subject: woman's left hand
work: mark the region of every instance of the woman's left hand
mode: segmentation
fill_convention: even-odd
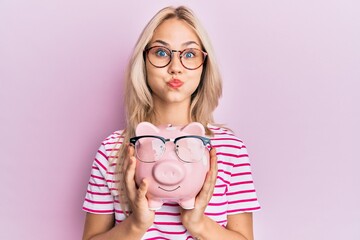
[[[184,226],[191,232],[191,229],[201,226],[201,224],[205,218],[204,212],[213,194],[214,189],[217,177],[217,170],[218,172],[217,161],[216,151],[213,147],[210,151],[210,168],[207,174],[202,188],[195,200],[195,204],[194,208],[189,210],[183,209],[181,211],[181,220]]]

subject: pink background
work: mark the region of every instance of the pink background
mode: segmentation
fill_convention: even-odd
[[[1,0],[0,5],[0,138],[1,159],[0,239],[17,239],[57,240],[81,238],[84,216],[81,208],[94,156],[101,141],[113,131],[123,127],[122,92],[123,72],[133,46],[145,23],[161,8],[168,5],[184,4],[193,8],[207,29],[215,48],[224,80],[224,95],[216,114],[217,121],[228,124],[246,143],[251,156],[255,182],[263,210],[255,214],[255,238],[268,240],[339,239],[353,240],[360,239],[360,173],[359,143],[360,129],[360,2],[355,0],[332,0],[224,1],[220,4],[213,1],[117,1],[62,0],[52,1]]]

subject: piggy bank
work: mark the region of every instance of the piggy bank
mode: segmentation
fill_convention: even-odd
[[[210,139],[205,137],[205,130],[202,124],[196,122],[192,122],[184,127],[170,126],[155,126],[148,122],[141,122],[136,128],[136,137],[130,138],[130,143],[134,145],[135,149],[135,156],[137,160],[136,167],[135,180],[138,185],[145,177],[148,182],[148,189],[147,196],[149,209],[153,210],[157,210],[166,202],[175,202],[185,209],[190,209],[194,208],[195,198],[202,187],[209,167],[209,159]]]

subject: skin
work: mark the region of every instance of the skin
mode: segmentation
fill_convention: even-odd
[[[178,53],[174,53],[174,57],[169,65],[163,68],[157,68],[150,64],[147,59],[146,66],[148,84],[152,91],[155,111],[157,116],[157,121],[153,124],[163,124],[184,125],[190,123],[190,107],[191,95],[196,89],[199,84],[203,67],[193,70],[189,70],[184,68],[179,60]],[[87,213],[85,223],[83,239],[86,240],[90,239],[93,240],[104,239],[108,240],[117,239],[140,239],[152,224],[155,217],[154,211],[149,210],[146,195],[148,186],[145,179],[137,189],[134,179],[136,162],[134,156],[134,149],[129,146],[128,152],[130,157],[124,161],[124,166],[126,190],[129,198],[131,207],[133,212],[127,219],[114,226],[114,214],[95,214]],[[213,193],[217,176],[217,160],[215,148],[210,151],[210,169],[207,175],[202,189],[196,198],[194,209],[188,210],[181,209],[181,219],[182,223],[191,234],[193,236],[199,239],[232,239],[253,240],[252,213],[246,213],[229,215],[226,228],[221,226],[204,214],[205,209],[208,204]],[[169,19],[164,22],[154,31],[154,35],[150,42],[150,46],[162,45],[175,50],[180,50],[191,47],[201,49],[201,44],[196,34],[185,22],[175,19]],[[174,78],[179,79],[184,83],[180,88],[171,88],[167,83]]]
[[[179,53],[174,53],[172,60],[168,66],[163,68],[159,68],[155,67],[147,61],[146,66],[148,83],[151,89],[154,103],[155,111],[158,121],[159,122],[154,124],[164,124],[171,123],[174,125],[184,125],[190,122],[190,96],[196,89],[200,82],[203,66],[195,70],[188,70],[183,67],[179,58]],[[171,19],[162,23],[155,31],[152,39],[150,42],[150,46],[164,46],[174,50],[182,50],[186,48],[196,48],[201,49],[200,41],[197,36],[187,24],[182,21]],[[180,88],[176,89],[170,87],[166,84],[172,79],[179,79],[184,83]]]

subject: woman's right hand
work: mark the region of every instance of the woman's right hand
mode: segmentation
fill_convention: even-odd
[[[138,187],[136,186],[135,179],[136,158],[134,156],[134,146],[128,146],[128,156],[125,161],[123,167],[125,186],[126,193],[128,197],[130,208],[131,206],[131,213],[130,217],[135,225],[139,228],[146,228],[146,230],[153,224],[155,216],[155,212],[153,210],[149,210],[148,205],[148,201],[146,195],[148,188],[148,182],[144,178]]]
[[[128,147],[128,156],[124,162],[123,168],[125,191],[128,197],[128,202],[131,208],[131,212],[130,216],[120,223],[114,225],[114,214],[99,214],[87,213],[85,222],[83,238],[85,240],[95,240],[106,239],[110,240],[121,239],[141,239],[149,228],[153,223],[155,216],[155,212],[150,210],[149,210],[146,196],[148,185],[146,181],[143,181],[138,188],[135,182],[135,176],[136,160],[134,156],[134,147]]]

